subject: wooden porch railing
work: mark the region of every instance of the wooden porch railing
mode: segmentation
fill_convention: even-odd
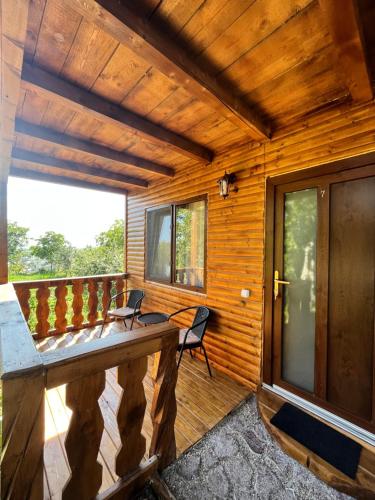
[[[97,325],[102,323],[102,312],[107,305],[112,292],[117,293],[123,291],[127,274],[109,274],[103,275],[81,277],[50,279],[35,281],[14,282],[14,287],[24,315],[30,329],[38,339],[57,334],[63,333]],[[123,297],[118,297],[117,307],[123,306]]]
[[[66,383],[66,403],[73,412],[65,442],[65,446],[71,471],[71,475],[62,492],[62,499],[89,499],[130,498],[158,469],[162,469],[175,458],[176,450],[174,428],[176,413],[175,387],[177,378],[176,351],[178,340],[178,328],[172,324],[155,325],[128,333],[122,333],[46,353],[38,352],[24,320],[13,286],[9,284],[0,286],[0,330],[3,432],[1,463],[1,499],[43,499],[44,398],[44,391]],[[116,471],[120,478],[115,484],[103,493],[98,494],[102,481],[102,468],[97,459],[104,424],[98,401],[105,384],[105,370],[118,366],[118,383],[124,389],[117,416],[121,445],[116,456]],[[146,441],[141,432],[146,405],[145,393],[142,382],[147,370],[147,356],[157,352],[154,374],[154,392],[151,410],[153,430],[148,460],[143,460],[146,450]]]

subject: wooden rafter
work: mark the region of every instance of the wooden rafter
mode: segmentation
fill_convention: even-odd
[[[79,112],[87,113],[103,122],[114,125],[132,133],[152,140],[174,151],[199,161],[210,162],[213,158],[213,153],[208,149],[194,142],[158,125],[135,113],[108,101],[95,94],[56,76],[38,67],[25,63],[22,72],[22,85],[24,89],[28,89],[53,101],[57,101]]]
[[[149,160],[134,156],[127,153],[111,149],[96,143],[86,141],[43,127],[36,125],[17,119],[16,122],[16,131],[18,135],[23,135],[38,141],[48,143],[54,146],[60,147],[85,153],[104,159],[118,162],[122,164],[129,165],[136,167],[142,170],[169,177],[174,175],[173,169],[156,163]]]
[[[319,0],[320,4],[325,16],[329,29],[337,50],[337,60],[338,70],[343,73],[345,78],[353,100],[360,102],[364,102],[372,99],[373,95],[371,81],[366,60],[366,56],[362,36],[355,0]]]
[[[242,100],[232,91],[218,81],[218,79],[208,74],[206,70],[198,65],[194,59],[184,49],[168,38],[159,30],[154,27],[148,20],[136,15],[132,10],[117,0],[65,0],[65,3],[91,22],[95,23],[118,41],[127,46],[133,51],[151,64],[173,81],[192,95],[209,105],[219,113],[248,133],[253,139],[261,140],[270,136],[270,129],[250,106]]]
[[[74,179],[70,177],[56,175],[39,172],[27,169],[23,169],[11,164],[10,171],[10,176],[40,181],[65,185],[102,191],[118,194],[127,194],[127,190],[120,188],[96,183],[85,180]]]
[[[42,155],[37,153],[17,148],[14,148],[12,154],[12,158],[22,165],[30,167],[34,165],[45,167],[53,171],[55,170],[58,172],[61,170],[74,174],[82,174],[99,180],[114,181],[134,186],[145,188],[148,186],[148,182],[142,179],[107,170],[102,168],[92,167],[82,164],[63,160],[49,156]]]

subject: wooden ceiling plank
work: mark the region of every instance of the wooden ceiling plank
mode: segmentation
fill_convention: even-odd
[[[62,170],[73,173],[84,174],[91,177],[100,178],[104,180],[111,180],[139,187],[146,188],[148,187],[148,182],[143,179],[138,178],[114,172],[102,168],[92,167],[82,164],[71,162],[25,150],[17,148],[14,148],[12,154],[12,158],[20,161],[20,162],[30,166],[33,164],[40,165],[50,168],[52,170]]]
[[[338,71],[344,74],[349,90],[354,101],[361,102],[365,102],[371,100],[373,96],[373,92],[366,57],[357,10],[354,0],[319,0],[320,4],[337,50],[337,63]]]
[[[99,191],[103,191],[112,193],[126,195],[128,190],[105,185],[96,183],[85,180],[75,179],[67,177],[44,173],[26,169],[22,169],[15,166],[16,165],[11,165],[10,170],[10,176],[15,177],[40,181],[65,185],[76,187],[92,189]]]
[[[149,172],[168,177],[173,177],[174,173],[173,169],[156,163],[149,160],[111,149],[92,142],[85,141],[62,133],[17,119],[16,122],[16,133],[31,138],[38,141],[46,142],[55,146],[73,150],[90,154],[90,155],[110,160],[142,169]]]
[[[38,67],[26,63],[23,68],[22,75],[22,87],[37,93],[54,101],[59,101],[77,111],[87,113],[100,120],[122,128],[160,143],[164,146],[167,144],[169,148],[186,156],[206,162],[212,161],[213,155],[210,150],[152,122],[137,114],[110,102],[95,94],[56,76]]]
[[[0,151],[1,156],[0,169],[0,180],[6,181],[9,167],[14,136],[14,126],[20,91],[21,71],[23,59],[27,25],[29,4],[28,0],[2,0],[0,4],[0,90],[1,108],[0,131],[1,146]]]
[[[125,5],[115,0],[65,0],[65,4],[74,9],[85,18],[99,25],[121,43],[129,47],[137,54],[150,63],[178,85],[182,87],[195,97],[211,106],[226,118],[245,130],[253,139],[260,140],[270,136],[269,126],[262,121],[254,109],[253,109],[226,86],[219,83],[218,79],[209,75],[205,69],[197,65],[194,59],[181,47],[176,44],[159,31],[146,19],[139,17]]]

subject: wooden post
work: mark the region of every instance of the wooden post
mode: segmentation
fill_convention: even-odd
[[[7,283],[8,281],[8,249],[7,226],[7,179],[0,179],[0,284]]]
[[[146,449],[146,440],[142,433],[142,428],[146,406],[146,399],[143,384],[143,380],[147,372],[147,356],[146,356],[124,363],[118,367],[118,383],[123,389],[123,393],[117,414],[117,420],[122,444],[118,452],[116,459],[116,472],[119,477],[123,477],[136,469],[144,456]]]
[[[65,442],[65,446],[71,470],[71,476],[64,488],[62,498],[68,500],[75,498],[82,500],[91,500],[98,492],[102,482],[102,467],[97,460],[104,424],[98,400],[105,387],[105,371],[100,372],[80,378],[68,384],[66,388],[66,404],[73,412]]]
[[[44,394],[45,380],[41,358],[35,347],[27,326],[22,315],[12,284],[0,286],[0,343],[2,398],[2,413],[3,417],[2,434],[1,479],[1,497],[13,500],[26,499],[38,500],[43,498],[43,456],[44,434]]]
[[[174,427],[177,409],[175,390],[177,379],[177,373],[176,356],[178,340],[178,335],[163,339],[163,346],[159,357],[155,357],[154,362],[158,364],[155,368],[154,395],[151,410],[151,417],[153,425],[153,431],[150,448],[150,456],[155,455],[159,456],[159,470],[163,469],[173,461],[176,457],[176,445]]]

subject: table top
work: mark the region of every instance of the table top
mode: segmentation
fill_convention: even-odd
[[[148,325],[161,323],[166,322],[169,320],[169,315],[165,313],[159,312],[150,312],[152,313],[148,313],[142,314],[138,316],[137,321],[143,324]]]

